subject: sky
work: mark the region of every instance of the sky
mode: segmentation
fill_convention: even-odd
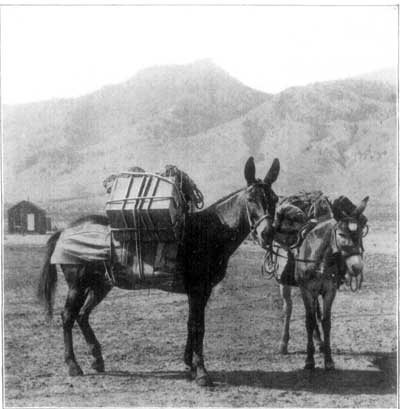
[[[153,65],[184,64],[205,58],[212,59],[215,63],[248,86],[270,93],[276,93],[288,87],[320,81],[340,79],[390,67],[397,67],[398,33],[398,9],[392,6],[320,7],[232,6],[3,6],[1,10],[1,83],[2,103],[15,104],[57,98],[75,97],[89,93],[106,85],[126,81],[139,70]]]

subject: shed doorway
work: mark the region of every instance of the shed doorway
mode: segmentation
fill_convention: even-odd
[[[27,230],[30,231],[35,231],[35,215],[32,213],[28,213],[27,216]]]

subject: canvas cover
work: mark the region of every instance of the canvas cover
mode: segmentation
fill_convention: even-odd
[[[152,242],[142,243],[142,251],[143,255],[142,262],[144,267],[140,270],[138,266],[139,261],[135,249],[135,243],[131,241],[127,247],[114,241],[113,250],[113,259],[131,268],[115,270],[115,284],[122,288],[134,289],[145,288],[157,288],[175,292],[183,292],[182,274],[177,265],[178,243],[160,243]],[[70,227],[61,232],[50,261],[53,264],[66,264],[81,265],[88,262],[105,261],[110,261],[111,253],[111,234],[110,227],[88,221],[79,225]]]
[[[81,264],[90,261],[105,261],[110,259],[110,227],[90,222],[86,222],[63,230],[58,240],[51,258],[51,264]]]

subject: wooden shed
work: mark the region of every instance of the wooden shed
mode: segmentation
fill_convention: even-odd
[[[19,233],[23,234],[28,233],[35,233],[44,234],[51,229],[51,225],[50,218],[46,217],[46,211],[28,201],[21,201],[8,210],[8,233]]]

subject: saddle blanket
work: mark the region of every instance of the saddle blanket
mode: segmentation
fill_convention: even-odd
[[[62,231],[51,258],[51,264],[80,264],[91,261],[105,261],[110,259],[110,241],[111,239],[109,226],[100,225],[88,222],[76,226],[70,227]]]

